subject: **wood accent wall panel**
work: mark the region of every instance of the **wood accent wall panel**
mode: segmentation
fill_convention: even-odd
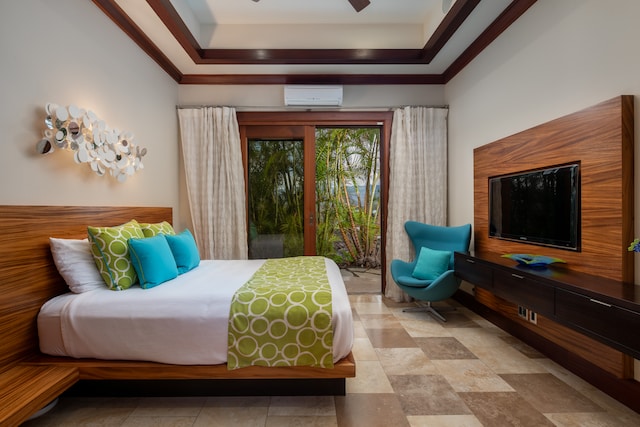
[[[103,226],[119,225],[132,219],[148,222],[172,221],[172,208],[141,207],[80,207],[58,206],[0,206],[0,372],[5,371],[19,360],[38,351],[38,341],[36,325],[36,316],[42,304],[50,298],[68,291],[67,286],[54,268],[49,246],[49,237],[68,238],[86,238],[88,225]]]
[[[633,238],[634,196],[634,97],[629,95],[623,95],[548,122],[478,148],[474,150],[474,249],[499,253],[536,253],[558,257],[568,262],[566,268],[612,279],[630,282],[634,281],[634,255],[626,249]],[[581,178],[581,251],[570,251],[488,237],[488,181],[490,177],[567,163],[580,162]],[[633,376],[632,358],[540,316],[537,325],[526,324],[527,328],[568,350],[572,353],[599,366],[621,379]],[[487,292],[476,289],[476,298],[483,304],[518,322],[513,305]]]
[[[474,248],[499,253],[537,253],[558,257],[567,261],[567,268],[613,279],[632,282],[634,278],[634,255],[626,250],[633,237],[633,217],[634,201],[633,176],[634,100],[632,95],[624,95],[540,125],[475,149],[474,154]],[[488,237],[488,181],[490,177],[578,161],[581,166],[581,251],[577,252],[498,239]]]

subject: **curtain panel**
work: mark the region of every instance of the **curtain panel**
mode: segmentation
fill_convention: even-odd
[[[389,158],[390,164],[389,191],[386,244],[386,260],[399,259],[410,262],[415,256],[409,239],[404,229],[404,222],[411,220],[437,225],[447,225],[447,126],[448,108],[405,107],[394,110]],[[397,302],[410,301],[410,297],[396,285],[387,268],[385,296]]]
[[[245,187],[244,169],[242,162],[241,145],[235,109],[228,107],[205,107],[201,108],[178,109],[178,113],[188,196],[194,231],[202,259],[248,259],[247,243]]]

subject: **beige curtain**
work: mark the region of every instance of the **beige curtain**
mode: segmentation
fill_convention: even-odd
[[[195,236],[202,259],[247,259],[247,240],[244,173],[239,132],[235,109],[227,107],[206,107],[178,110],[180,130],[189,202]]]
[[[404,224],[408,219],[436,225],[446,225],[447,219],[447,126],[448,108],[404,107],[394,111],[390,148],[390,158],[389,195],[386,242],[386,256],[388,265],[395,258],[410,261],[414,258],[413,249],[404,229]],[[387,268],[385,295],[395,301],[409,301],[409,297],[396,285]]]

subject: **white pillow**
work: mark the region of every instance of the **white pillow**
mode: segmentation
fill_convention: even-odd
[[[104,289],[106,285],[97,268],[91,252],[90,244],[88,239],[63,239],[50,237],[50,246],[55,264],[60,274],[64,279],[72,292],[77,293],[81,293],[97,289]]]

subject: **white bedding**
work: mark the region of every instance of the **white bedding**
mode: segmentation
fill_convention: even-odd
[[[265,260],[202,260],[200,266],[170,281],[150,289],[143,289],[136,286],[124,291],[113,291],[106,288],[78,294],[68,293],[58,296],[43,305],[37,319],[40,346],[42,352],[49,355],[116,360],[136,360],[185,365],[218,364],[226,363],[229,306],[234,292],[247,281]],[[332,294],[334,335],[333,344],[334,362],[344,357],[351,351],[353,340],[353,329],[351,307],[338,266],[331,260],[325,259]]]

